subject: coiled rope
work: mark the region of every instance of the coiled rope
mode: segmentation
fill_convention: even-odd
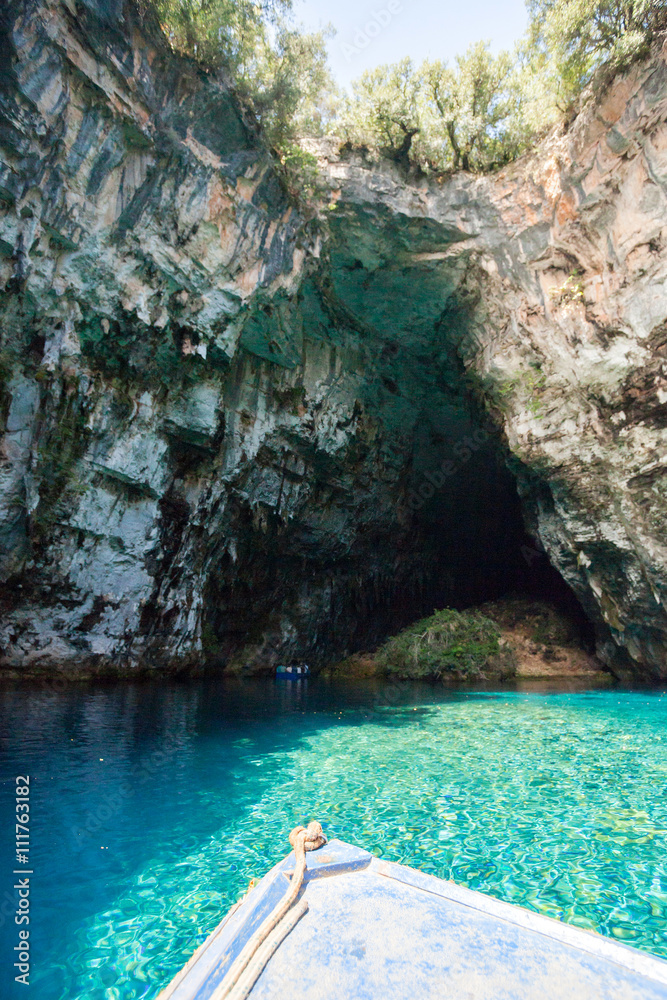
[[[313,821],[305,828],[301,826],[295,827],[289,835],[289,841],[294,850],[296,862],[289,889],[273,910],[251,937],[233,963],[222,981],[211,996],[209,1000],[246,1000],[259,976],[280,944],[309,908],[305,899],[296,902],[303,883],[306,867],[305,852],[315,850],[328,842],[318,821]]]

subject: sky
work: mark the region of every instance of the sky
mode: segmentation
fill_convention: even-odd
[[[417,64],[425,58],[438,58],[452,61],[456,54],[464,52],[471,43],[480,40],[490,40],[494,52],[512,47],[524,32],[527,22],[524,0],[294,0],[294,19],[313,31],[331,22],[337,33],[328,46],[331,69],[338,83],[345,87],[365,70],[387,62],[395,62],[408,54]]]

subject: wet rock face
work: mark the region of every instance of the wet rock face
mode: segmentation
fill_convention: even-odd
[[[326,159],[331,207],[309,222],[288,201],[274,168],[224,86],[175,59],[120,4],[13,3],[3,22],[0,141],[1,412],[6,426],[0,459],[2,612],[0,639],[5,670],[177,668],[214,662],[227,669],[267,670],[287,658],[318,666],[364,648],[439,604],[483,602],[511,589],[553,589],[547,557],[577,594],[598,631],[599,649],[613,667],[653,676],[665,670],[664,556],[660,478],[664,456],[661,388],[667,309],[664,292],[665,64],[661,57],[617,83],[599,107],[535,156],[492,178],[408,183],[390,167]],[[521,504],[534,538],[523,535]]]

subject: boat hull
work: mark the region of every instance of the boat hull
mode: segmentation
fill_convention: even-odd
[[[302,892],[309,909],[282,943],[254,985],[250,1000],[291,1000],[304,995],[310,1000],[434,1000],[647,1000],[667,1000],[667,963],[633,948],[400,865],[378,859],[363,851],[336,840],[307,856],[308,868]],[[235,911],[222,922],[186,968],[160,996],[160,1000],[208,1000],[249,938],[286,892],[295,857],[291,855],[267,874]]]

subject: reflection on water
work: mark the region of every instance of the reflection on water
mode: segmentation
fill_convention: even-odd
[[[44,689],[17,688],[0,691],[0,720],[3,748],[2,855],[12,863],[14,774],[32,775],[33,953],[31,1000],[125,1000],[155,997],[249,882],[287,853],[287,835],[294,823],[320,818],[327,833],[363,846],[380,855],[667,956],[667,698],[659,692],[449,692],[429,687],[364,684],[345,689],[320,682],[205,682],[73,688],[57,694]],[[5,960],[0,970],[1,996],[23,996],[8,974]],[[8,921],[1,929],[4,956],[14,947],[15,928]]]

